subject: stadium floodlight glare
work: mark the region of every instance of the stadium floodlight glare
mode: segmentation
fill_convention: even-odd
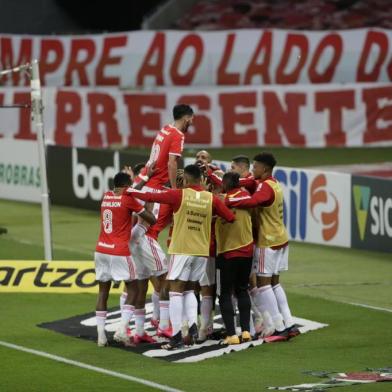
[[[31,104],[13,105],[1,105],[0,108],[27,108],[31,107],[31,117],[33,128],[37,135],[41,184],[41,202],[44,240],[44,248],[45,260],[50,261],[52,260],[52,243],[51,234],[50,211],[50,203],[47,179],[46,160],[46,154],[43,117],[43,105],[40,80],[39,75],[39,67],[38,60],[34,60],[30,63],[28,63],[0,71],[0,76],[18,72],[26,72],[30,75],[31,98]]]

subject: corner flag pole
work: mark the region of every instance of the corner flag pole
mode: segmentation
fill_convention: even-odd
[[[52,244],[51,233],[50,210],[49,192],[48,188],[46,162],[46,154],[44,133],[43,120],[43,106],[39,73],[39,66],[37,60],[33,60],[31,64],[31,103],[32,107],[31,114],[33,127],[37,135],[40,168],[41,188],[41,201],[43,225],[44,242],[45,260],[49,261],[52,260]]]

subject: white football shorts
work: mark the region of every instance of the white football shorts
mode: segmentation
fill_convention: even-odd
[[[266,276],[279,275],[280,272],[288,270],[288,261],[289,247],[288,245],[276,250],[269,248],[262,248],[256,247],[255,249],[253,261],[253,271],[257,275]]]
[[[206,268],[207,261],[208,257],[199,256],[179,255],[171,255],[169,261],[169,265],[167,279],[168,280],[194,281],[200,281]]]
[[[123,256],[106,254],[98,252],[95,252],[94,255],[95,264],[96,280],[101,282],[116,281],[128,281],[135,280],[137,275],[136,265],[131,256]]]

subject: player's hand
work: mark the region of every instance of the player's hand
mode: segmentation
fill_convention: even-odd
[[[131,166],[124,166],[122,170],[120,170],[124,173],[128,174],[131,178],[132,182],[134,181],[134,173]]]

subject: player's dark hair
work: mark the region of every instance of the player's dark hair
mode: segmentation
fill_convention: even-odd
[[[116,174],[113,181],[114,185],[114,187],[118,188],[119,187],[124,187],[129,186],[132,184],[130,176],[126,173],[120,172]]]
[[[258,154],[254,157],[254,161],[256,161],[264,164],[272,169],[273,169],[277,162],[273,154],[269,152],[263,152],[259,154]]]
[[[184,168],[184,174],[188,175],[189,176],[195,180],[199,180],[201,177],[202,173],[199,167],[200,166],[198,166],[194,164],[190,164]]]
[[[183,104],[177,104],[179,105],[175,105],[173,109],[173,116],[174,120],[178,120],[180,119],[186,115],[190,115],[190,116],[194,114],[193,110],[189,105]]]
[[[239,188],[240,184],[239,179],[240,179],[240,175],[238,173],[232,172],[228,172],[226,173],[225,173],[222,179],[222,181],[225,185],[225,187],[226,191],[237,188]]]
[[[249,158],[245,155],[238,155],[233,158],[232,161],[236,163],[242,163],[246,164],[249,169],[250,165],[250,162]]]
[[[137,176],[144,167],[145,165],[145,163],[138,163],[134,165],[133,170],[134,175]]]

